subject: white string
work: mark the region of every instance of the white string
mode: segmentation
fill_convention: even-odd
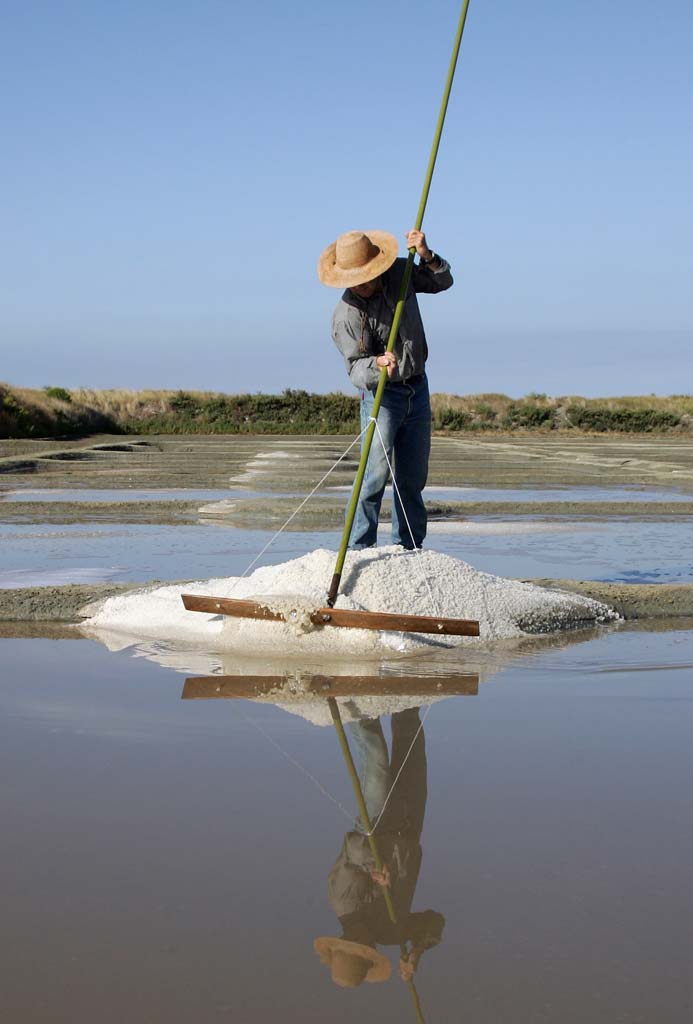
[[[433,704],[429,703],[421,719],[419,726],[410,746],[405,756],[377,817],[375,821],[371,826],[371,831],[365,834],[373,836],[382,818],[389,801],[395,789],[404,768],[411,754],[415,744],[423,728],[424,723]]]
[[[236,580],[231,589],[235,588],[240,580],[247,576],[252,569],[300,511],[310,499],[318,490],[343,459],[348,455],[351,450],[361,439],[367,428],[364,428],[344,452],[323,476],[313,489],[290,515],[286,521],[271,538]]]
[[[269,734],[253,719],[246,715],[241,706],[240,708],[241,714],[256,730],[270,742],[272,746],[294,766],[311,780],[321,793],[329,799],[345,816],[350,823],[353,823],[354,819],[353,813],[347,810],[320,782],[308,769],[284,750],[278,742]]]
[[[354,821],[353,813],[346,809],[342,803],[327,790],[317,778],[307,768],[294,758],[265,730],[239,706],[242,717],[258,731],[281,755],[310,780],[323,795],[335,805],[350,823]],[[397,785],[397,784],[422,730],[426,719],[433,705],[428,704],[422,717],[418,728],[407,752],[387,794],[382,807],[374,823],[372,821],[370,831],[364,831],[363,835],[370,836],[374,835]]]

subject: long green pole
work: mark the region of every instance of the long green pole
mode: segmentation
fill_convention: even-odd
[[[366,833],[377,871],[382,874],[383,864],[372,829],[372,825],[363,794],[361,785],[353,759],[337,702],[334,697],[329,697],[328,703],[355,794],[363,827]],[[417,1024],[425,1024],[420,1002],[413,979],[408,979],[407,983],[412,997],[417,1017]],[[394,925],[398,924],[389,887],[385,885],[382,890],[389,918]],[[400,942],[400,953],[403,955],[407,953],[406,945]]]
[[[375,394],[372,417],[363,440],[361,456],[346,516],[345,525],[334,572],[327,597],[328,606],[333,607],[337,597],[347,550],[375,430],[375,425],[387,379],[387,369],[383,367]],[[415,224],[415,229],[420,230],[422,225],[441,137],[469,4],[469,0],[464,0],[458,25],[449,68]],[[412,248],[409,252],[399,291],[386,351],[391,352],[394,348],[411,274],[416,250]]]
[[[372,832],[372,826],[361,787],[357,772],[349,746],[338,705],[334,697],[329,697],[328,703],[355,794],[361,819],[374,860],[377,872],[382,873],[383,867],[375,838]],[[389,917],[392,922],[396,924],[396,918],[389,888],[386,886],[382,889]]]

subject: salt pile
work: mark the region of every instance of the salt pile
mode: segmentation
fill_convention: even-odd
[[[307,613],[325,604],[326,589],[334,570],[336,552],[320,548],[291,561],[260,568],[247,577],[233,577],[144,589],[111,598],[83,610],[88,617],[82,628],[89,635],[99,636],[100,631],[136,639],[151,638],[198,646],[210,651],[234,651],[256,655],[319,656],[340,655],[375,658],[393,653],[414,654],[442,646],[480,643],[474,638],[444,637],[312,626]],[[396,546],[348,552],[337,607],[365,610],[474,619],[479,620],[481,640],[501,640],[615,620],[619,616],[606,605],[585,597],[554,591],[484,573],[455,558],[433,551],[406,552]],[[181,592],[257,600],[280,612],[295,612],[294,621],[285,623],[233,618],[185,611],[180,598]]]

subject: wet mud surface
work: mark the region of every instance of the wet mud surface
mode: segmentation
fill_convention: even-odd
[[[0,523],[48,523],[59,524],[96,522],[115,523],[155,523],[179,525],[197,521],[201,501],[139,501],[135,502],[103,501],[98,502],[48,501],[0,501]]]
[[[275,496],[270,498],[222,500],[212,503],[184,500],[74,502],[69,500],[0,502],[0,523],[46,523],[63,524],[80,522],[186,524],[209,518],[225,522],[240,528],[270,528],[282,524],[296,511],[301,499]],[[463,521],[472,517],[491,516],[497,517],[520,516],[590,520],[618,517],[657,520],[674,520],[684,517],[693,517],[693,502],[681,501],[560,501],[444,501],[428,500],[426,504],[431,521],[438,519]],[[345,497],[320,497],[304,507],[286,528],[292,531],[308,531],[337,528],[343,524]],[[390,521],[392,502],[386,498],[383,503],[381,520]]]
[[[40,486],[55,487],[217,487],[247,485],[251,488],[305,493],[318,483],[355,440],[351,437],[333,436],[217,435],[174,437],[100,437],[70,441],[0,440],[0,489]],[[603,486],[620,484],[635,487],[675,487],[693,496],[693,440],[642,436],[612,438],[551,435],[541,436],[487,436],[467,437],[436,436],[433,440],[429,479],[429,486]],[[353,447],[323,485],[350,484],[358,461],[357,447]]]
[[[100,437],[69,441],[0,441],[0,521],[2,525],[107,523],[187,526],[213,521],[242,530],[274,530],[283,524],[302,499],[286,495],[317,493],[287,529],[300,531],[339,530],[343,521],[345,490],[352,482],[359,455],[355,448],[334,468],[354,438],[224,435],[185,437]],[[672,438],[476,437],[434,437],[429,478],[430,488],[467,488],[539,490],[575,490],[568,500],[491,500],[428,500],[431,523],[520,517],[564,522],[621,520],[684,522],[693,516],[693,441]],[[74,622],[81,607],[94,599],[134,588],[130,582],[0,589],[0,622]],[[623,584],[541,579],[542,585],[557,586],[607,601],[628,618],[693,615],[693,584]],[[149,491],[160,489],[241,489],[245,497],[213,502],[180,498],[101,501],[41,500],[41,490]],[[609,489],[626,488],[629,500],[580,500],[580,488]],[[35,500],[22,500],[22,492],[38,492]],[[389,517],[390,500],[384,500],[383,520]]]

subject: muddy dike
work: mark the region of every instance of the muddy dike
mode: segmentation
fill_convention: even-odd
[[[46,524],[115,523],[175,525],[197,524],[201,521],[212,521],[243,529],[275,529],[287,523],[286,529],[292,532],[341,529],[344,519],[345,498],[317,497],[288,522],[300,503],[299,499],[274,496],[261,499],[247,498],[214,502],[204,505],[199,500],[85,501],[22,501],[0,502],[0,523]],[[509,501],[432,501],[426,503],[429,520],[463,521],[479,517],[554,519],[594,521],[612,518],[670,521],[693,516],[693,501],[554,501],[513,502]],[[381,518],[385,522],[391,518],[391,503],[387,498],[383,503]]]
[[[693,584],[634,584],[537,578],[523,581],[547,588],[561,590],[592,598],[605,603],[617,611],[627,620],[686,618],[693,617]]]
[[[17,523],[34,524],[113,523],[182,525],[199,522],[198,511],[201,501],[160,500],[144,501],[16,501],[0,503],[0,523]]]
[[[149,489],[179,487],[199,489],[247,488],[252,491],[295,493],[303,497],[316,487],[351,486],[359,459],[353,437],[338,435],[218,435],[102,436],[75,440],[0,440],[0,492],[30,488],[120,488]],[[433,436],[428,486],[531,487],[600,486],[637,488],[670,487],[693,496],[693,441],[690,437],[624,436],[605,437],[571,436],[551,434]]]
[[[30,635],[37,636],[52,635],[51,630],[58,624],[76,623],[80,621],[84,608],[94,602],[130,591],[178,584],[184,586],[187,581],[153,581],[138,583],[71,584],[60,586],[35,587],[0,590],[0,621],[3,625],[0,635]],[[523,581],[551,589],[557,589],[590,597],[603,602],[616,610],[627,620],[675,620],[693,617],[693,584],[628,584],[558,579],[528,579]],[[26,625],[31,625],[31,632],[26,632]]]
[[[645,520],[676,520],[683,517],[693,517],[693,502],[673,501],[453,501],[431,500],[426,502],[429,520],[463,521],[479,517],[554,519],[558,518],[585,521],[597,521],[609,518],[631,518]],[[252,499],[224,500],[197,507],[200,519],[222,522],[238,528],[277,528],[287,522],[286,529],[290,531],[307,531],[342,528],[344,517],[345,499],[317,498],[305,506],[287,523],[300,504],[296,499],[274,497],[261,500]],[[390,521],[392,504],[389,499],[384,499],[381,511],[381,521]]]
[[[79,611],[86,605],[92,602],[126,592],[133,589],[139,589],[140,585],[107,583],[109,584],[70,584],[58,586],[0,589],[0,621],[9,622],[77,622],[80,618]]]

